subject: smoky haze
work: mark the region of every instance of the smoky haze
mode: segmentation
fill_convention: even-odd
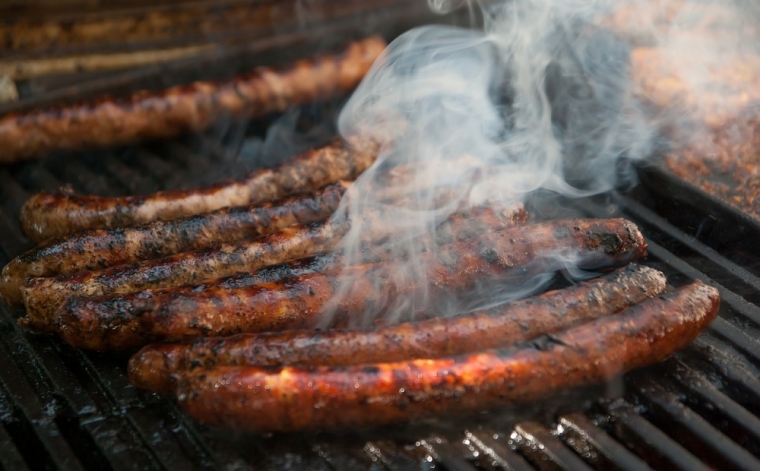
[[[386,143],[379,159],[355,184],[336,216],[359,221],[366,214],[380,212],[395,229],[395,235],[381,242],[382,250],[394,254],[395,279],[401,284],[426,279],[427,268],[419,255],[437,247],[420,247],[415,238],[431,231],[454,212],[474,206],[510,204],[523,201],[539,189],[572,198],[593,195],[636,182],[631,163],[652,155],[664,115],[656,113],[650,96],[642,98],[642,84],[631,80],[632,47],[679,44],[671,37],[676,19],[692,5],[683,1],[680,8],[666,7],[667,2],[571,1],[567,0],[484,2],[429,0],[430,7],[443,14],[460,6],[480,12],[483,29],[467,29],[436,25],[412,29],[392,42],[342,110],[338,124],[343,138],[370,137]],[[422,311],[445,315],[522,298],[546,287],[560,268],[575,278],[594,276],[578,268],[574,253],[545,254],[545,271],[515,284],[504,282],[481,286],[469,293],[459,293],[444,301],[431,299],[424,290],[394,299],[379,300],[354,320],[365,325],[381,316],[393,321]],[[360,261],[367,229],[363,224],[354,224],[340,246],[349,265]],[[386,170],[397,165],[407,170],[406,178],[388,180]],[[352,292],[352,276],[346,271],[338,298]],[[700,58],[704,63],[718,58],[712,54]],[[701,84],[698,77],[690,76],[690,83]],[[662,19],[666,8],[670,19]],[[324,324],[331,322],[327,311]]]

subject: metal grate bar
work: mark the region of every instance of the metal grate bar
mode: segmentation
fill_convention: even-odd
[[[0,169],[0,195],[3,199],[3,204],[7,209],[17,215],[19,209],[30,195],[12,178],[8,171],[4,169]]]
[[[54,191],[65,186],[65,183],[60,180],[52,174],[48,166],[53,159],[48,159],[37,165],[32,164],[22,168],[18,177],[20,182],[24,184],[28,191]]]
[[[559,422],[560,435],[566,443],[580,455],[592,463],[597,469],[604,470],[617,469],[635,471],[646,471],[651,469],[646,463],[615,441],[583,414],[579,413],[574,413],[561,416]]]
[[[83,469],[76,456],[64,439],[53,420],[54,404],[43,404],[22,372],[12,359],[12,353],[6,349],[6,345],[0,345],[0,385],[7,391],[13,402],[13,407],[19,412],[15,414],[15,421],[5,423],[6,427],[17,426],[18,430],[10,432],[26,461],[34,460],[59,469]],[[22,447],[28,447],[26,451]]]
[[[225,437],[214,435],[209,429],[204,428],[184,414],[175,401],[163,401],[174,419],[178,421],[187,433],[189,440],[215,463],[215,468],[230,469],[235,469],[246,461],[257,462],[262,461],[264,452],[258,440],[252,439],[247,440],[246,454],[243,456],[230,446]]]
[[[682,362],[675,360],[668,363],[673,366],[669,377],[675,378],[688,394],[687,402],[704,417],[730,437],[757,456],[760,452],[760,419],[739,404],[728,397],[722,392],[701,373]]]
[[[710,471],[706,465],[663,432],[638,414],[631,405],[621,398],[612,403],[602,404],[605,411],[612,419],[612,431],[616,438],[633,450],[653,467],[659,469],[690,471]]]
[[[5,428],[0,424],[0,469],[7,470],[12,470],[25,471],[29,469],[19,451]]]
[[[2,261],[3,265],[9,261],[15,256],[27,250],[34,245],[22,235],[17,223],[9,218],[6,212],[0,210],[0,232],[4,237],[0,238],[0,248],[5,257],[0,257],[0,261]]]
[[[352,446],[348,447],[344,446],[340,446],[334,443],[324,442],[314,446],[314,449],[319,455],[323,459],[327,462],[332,469],[336,471],[351,471],[356,470],[381,471],[386,469],[382,462],[375,456],[368,454],[363,447],[357,448]]]
[[[760,370],[745,359],[740,353],[721,341],[707,335],[703,335],[690,346],[688,352],[692,355],[677,354],[676,357],[688,364],[693,365],[702,370],[708,371],[719,377],[724,386],[724,391],[755,414],[760,414],[760,374]]]
[[[693,453],[713,466],[723,469],[734,469],[739,470],[760,469],[760,463],[752,455],[732,441],[712,426],[705,420],[680,402],[677,396],[665,390],[662,386],[648,378],[644,378],[631,384],[634,389],[634,394],[651,410],[650,419],[672,436]]]
[[[714,322],[710,326],[710,330],[729,341],[743,352],[751,356],[753,360],[760,362],[760,342],[724,319],[720,318],[716,318]]]
[[[87,468],[92,469],[105,469],[109,467],[115,470],[124,470],[135,469],[148,470],[161,469],[161,467],[134,432],[130,424],[119,417],[113,417],[104,419],[85,421],[77,424],[84,436],[78,443],[80,449],[84,449],[92,453],[101,453],[100,459],[89,461]]]
[[[416,470],[421,469],[422,464],[411,456],[398,444],[390,440],[374,440],[366,443],[364,448],[367,453],[376,457],[387,468],[391,470]]]
[[[144,148],[138,148],[134,154],[135,161],[139,168],[145,175],[150,177],[156,184],[157,188],[166,189],[171,187],[170,183],[172,178],[176,179],[179,178],[177,169],[154,153]]]
[[[574,452],[555,437],[551,432],[538,422],[522,422],[516,426],[511,437],[519,449],[534,465],[543,470],[592,470]]]
[[[715,250],[704,244],[692,236],[687,235],[663,218],[633,199],[613,193],[613,197],[624,209],[624,213],[630,213],[656,227],[658,231],[677,241],[700,255],[734,276],[734,280],[748,285],[755,291],[760,292],[760,278],[720,254]]]
[[[43,374],[46,380],[50,382],[47,394],[57,396],[63,399],[72,413],[80,417],[87,417],[102,413],[97,404],[103,401],[98,401],[81,383],[75,375],[70,363],[60,356],[54,345],[49,342],[50,336],[28,334],[29,339],[21,335],[20,330],[13,325],[12,330],[5,337],[4,342],[15,351],[14,360],[23,367],[34,364],[33,368]],[[25,360],[23,365],[21,360]],[[43,384],[38,384],[39,388]]]
[[[468,440],[486,455],[499,465],[504,469],[510,471],[529,471],[533,469],[524,458],[513,451],[504,444],[498,440],[501,435],[492,431],[483,430],[473,431],[466,430],[465,433],[466,440]]]
[[[733,308],[736,313],[750,320],[760,327],[760,307],[756,306],[722,285],[701,271],[675,255],[664,247],[651,239],[647,238],[648,249],[649,255],[655,257],[691,279],[697,279],[719,290],[721,297],[722,303],[727,304]],[[585,203],[580,205],[584,211],[595,217],[605,218],[611,215],[598,206],[592,203]],[[640,222],[634,218],[634,222]]]
[[[419,441],[419,446],[429,453],[435,461],[440,462],[448,471],[474,471],[477,469],[459,454],[446,439],[438,437],[434,437]]]
[[[140,437],[148,446],[162,466],[168,469],[196,470],[212,467],[206,456],[195,456],[180,444],[179,438],[183,430],[159,408],[153,407],[145,409],[134,409],[123,415],[136,429]]]

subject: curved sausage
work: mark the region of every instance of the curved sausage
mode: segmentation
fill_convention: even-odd
[[[271,233],[293,224],[304,224],[327,219],[338,209],[342,197],[350,183],[341,181],[327,186],[314,193],[294,196],[270,202],[218,210],[210,213],[167,221],[159,221],[129,228],[89,230],[64,238],[52,240],[17,257],[4,267],[0,275],[0,297],[11,306],[19,305],[22,301],[21,286],[31,277],[46,277],[59,274],[73,274],[88,270],[95,270],[141,260],[154,259],[173,254],[217,246],[224,243],[248,239]]]
[[[411,421],[441,415],[460,415],[513,404],[530,402],[575,387],[603,382],[624,373],[662,360],[690,343],[717,316],[719,297],[717,290],[698,282],[673,292],[644,302],[616,316],[606,317],[552,336],[548,346],[522,348],[510,355],[503,352],[489,351],[460,358],[426,359],[392,363],[375,363],[344,367],[217,367],[207,370],[201,368],[182,374],[176,393],[182,409],[203,423],[232,429],[262,432],[288,432],[321,429],[351,429]]]
[[[276,281],[270,274],[248,275],[252,272],[287,261],[311,256],[334,248],[352,225],[344,218],[335,218],[326,223],[287,227],[273,234],[250,241],[244,241],[200,251],[179,254],[154,260],[137,262],[97,271],[89,271],[67,276],[32,278],[21,289],[28,316],[19,320],[22,326],[39,330],[52,330],[54,314],[64,301],[75,296],[98,296],[174,287],[186,284],[196,284],[226,277],[241,272],[238,287],[244,278],[250,283],[257,279]],[[527,215],[521,204],[515,204],[501,209],[475,208],[455,213],[437,228],[431,241],[418,240],[418,245],[439,245],[473,237],[485,231],[517,226],[525,222]],[[394,233],[394,227],[389,227],[379,211],[365,213],[359,221],[369,244]],[[345,264],[343,257],[322,256],[317,260],[301,263],[299,268],[268,270],[282,276],[288,271],[291,276],[325,270],[328,263],[332,268]],[[354,264],[376,262],[388,259],[391,255],[382,251],[382,246],[374,245],[361,253],[361,260],[353,260]]]
[[[417,297],[427,293],[431,299],[441,299],[470,290],[488,280],[516,285],[546,271],[558,268],[552,256],[559,253],[565,258],[569,253],[582,269],[624,265],[646,255],[646,243],[635,225],[623,219],[604,220],[573,220],[555,221],[487,233],[470,240],[444,245],[438,251],[421,253],[416,263],[424,272],[414,279],[399,280],[394,261],[351,266],[243,288],[204,287],[190,292],[167,290],[90,298],[73,298],[63,304],[56,315],[58,335],[74,346],[99,350],[139,347],[153,341],[173,341],[199,337],[312,328],[325,321],[325,309],[331,309],[335,325],[350,324],[369,311],[380,311],[400,297]],[[349,283],[349,292],[338,292]]]
[[[206,187],[160,192],[151,195],[110,197],[74,195],[69,193],[38,193],[27,200],[21,211],[22,229],[29,238],[38,242],[88,229],[102,229],[126,227],[202,214],[224,208],[257,204],[297,193],[314,191],[328,184],[341,180],[353,180],[376,160],[379,147],[375,141],[355,139],[350,143],[336,142],[319,149],[309,151],[278,167],[259,170],[239,180],[228,180]]]
[[[279,333],[243,334],[231,337],[202,338],[190,343],[148,345],[130,359],[128,370],[132,385],[157,392],[169,393],[174,390],[174,375],[179,372],[201,367],[208,368],[213,366],[344,365],[412,360],[418,358],[440,358],[493,348],[503,348],[544,335],[554,333],[607,315],[611,315],[664,292],[667,285],[665,274],[643,266],[631,265],[613,273],[577,286],[551,292],[484,311],[479,311],[450,318],[441,318],[383,327],[370,331],[329,330],[324,332],[294,331]]]
[[[253,71],[223,82],[196,82],[163,90],[137,92],[122,98],[104,97],[96,100],[27,112],[9,114],[0,119],[0,164],[40,155],[55,149],[72,149],[125,144],[141,140],[171,137],[190,131],[199,131],[211,125],[215,119],[227,115],[235,117],[259,117],[284,110],[289,107],[342,95],[353,90],[385,48],[386,44],[383,39],[375,36],[350,43],[346,49],[336,55],[321,55],[297,61],[291,65],[279,68],[259,67]]]

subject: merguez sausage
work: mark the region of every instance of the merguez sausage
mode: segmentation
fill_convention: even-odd
[[[65,340],[76,347],[100,350],[138,347],[154,341],[173,341],[199,337],[311,328],[323,321],[324,310],[329,306],[334,309],[335,325],[345,324],[368,309],[381,309],[386,303],[402,296],[414,296],[426,290],[434,298],[466,291],[489,279],[507,283],[521,283],[548,269],[555,269],[552,254],[571,252],[582,269],[624,265],[646,255],[646,243],[635,225],[623,219],[604,220],[574,220],[554,221],[488,233],[474,239],[442,246],[437,251],[423,253],[417,260],[425,272],[421,279],[398,281],[393,262],[360,265],[295,277],[277,282],[241,288],[206,287],[191,292],[167,290],[127,295],[90,298],[72,298],[56,312],[58,334]],[[350,280],[351,291],[335,300],[342,280]]]
[[[460,358],[365,364],[347,367],[229,367],[216,367],[210,370],[198,369],[182,374],[177,391],[178,400],[185,411],[203,423],[233,429],[261,432],[288,432],[321,429],[351,429],[411,421],[443,414],[460,415],[512,404],[528,402],[575,387],[603,382],[628,371],[658,362],[689,344],[717,316],[719,297],[717,290],[698,282],[671,293],[646,301],[616,316],[606,317],[556,335],[548,348],[523,348],[508,356],[493,350]]]
[[[283,111],[289,107],[342,95],[355,88],[387,45],[383,39],[375,36],[350,43],[343,52],[333,55],[322,55],[297,61],[289,66],[278,68],[261,67],[224,82],[198,82],[155,91],[141,91],[124,98],[105,98],[81,103],[6,115],[0,121],[0,163],[7,163],[40,155],[55,149],[76,149],[84,147],[119,145],[141,140],[171,137],[190,131],[201,131],[223,115],[258,117],[271,113]]]
[[[327,219],[338,209],[343,194],[351,183],[341,181],[327,186],[314,193],[298,195],[271,202],[218,210],[210,213],[167,221],[159,221],[135,227],[112,229],[91,229],[65,238],[52,240],[17,257],[4,267],[0,276],[0,297],[12,306],[22,303],[21,286],[31,277],[47,277],[52,275],[77,273],[87,270],[96,270],[141,260],[154,259],[173,254],[216,246],[226,242],[238,241],[272,233],[293,224],[305,224]]]
[[[230,207],[257,204],[298,193],[314,191],[328,184],[341,180],[353,180],[375,161],[379,148],[375,141],[368,139],[355,139],[349,144],[340,141],[302,154],[290,162],[275,168],[259,170],[239,180],[228,180],[208,187],[162,192],[144,196],[123,196],[119,197],[81,196],[63,192],[52,193],[44,192],[32,196],[22,207],[21,216],[22,229],[29,238],[38,242],[88,229],[101,229],[125,227],[192,216]]]
[[[255,366],[299,365],[304,366],[331,365],[335,366],[368,363],[404,361],[420,358],[437,358],[496,348],[510,347],[519,342],[564,330],[607,315],[611,315],[664,292],[668,283],[663,273],[650,268],[632,265],[606,276],[570,288],[548,292],[539,296],[490,309],[450,318],[441,318],[383,327],[370,331],[330,330],[318,333],[311,331],[290,331],[279,333],[245,334],[231,337],[202,338],[191,343],[149,345],[133,356],[129,363],[129,377],[133,385],[156,392],[173,393],[175,373],[201,367],[241,365]]]
[[[175,287],[185,284],[196,284],[229,276],[241,272],[251,272],[290,260],[308,257],[334,248],[352,226],[346,218],[335,217],[330,222],[287,227],[277,232],[257,239],[228,244],[200,251],[178,254],[154,260],[135,262],[98,271],[89,271],[72,275],[30,279],[21,289],[28,316],[21,321],[23,326],[43,330],[52,330],[54,313],[64,301],[75,296],[96,296]],[[435,242],[439,244],[469,238],[488,230],[505,228],[521,224],[525,221],[526,213],[521,205],[513,205],[501,210],[492,210],[487,208],[473,209],[455,213],[435,231]],[[379,210],[363,214],[360,220],[369,243],[390,236],[396,228],[387,223]],[[373,250],[367,250],[364,263],[375,262],[385,258],[383,253],[373,246]],[[327,262],[323,256],[311,264],[312,272],[323,270]],[[333,256],[332,267],[342,266],[342,258]],[[307,267],[303,266],[298,274],[305,274]],[[252,281],[255,277],[240,275]],[[278,270],[281,276],[287,270]]]

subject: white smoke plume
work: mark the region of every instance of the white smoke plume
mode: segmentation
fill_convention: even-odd
[[[429,0],[430,7],[443,14],[457,7],[477,9],[484,19],[483,29],[467,29],[444,26],[427,26],[413,29],[392,42],[343,109],[338,124],[343,137],[372,136],[388,143],[377,163],[361,177],[343,203],[345,213],[357,220],[368,211],[381,209],[399,232],[388,242],[391,252],[405,255],[397,263],[399,280],[420,280],[426,271],[415,255],[414,236],[428,232],[459,207],[524,200],[539,189],[569,197],[581,197],[604,192],[634,180],[629,163],[652,155],[657,121],[653,121],[636,95],[641,86],[631,81],[631,44],[644,39],[652,44],[666,39],[674,26],[661,20],[664,2],[624,2],[608,0],[529,0],[469,2],[465,1]],[[584,276],[567,257],[559,254],[548,272],[520,285],[483,288],[458,301],[454,310],[492,305],[537,292],[549,283],[555,270],[562,269],[576,277]],[[362,314],[361,323],[383,314],[392,318],[400,313],[423,310],[429,301],[424,294],[413,299],[401,299]],[[356,224],[341,245],[349,261],[358,260],[364,228]],[[389,183],[384,172],[393,166],[403,166],[411,177]],[[634,29],[619,12],[632,7],[643,30]],[[431,200],[442,193],[455,196],[443,204]],[[347,276],[341,292],[351,291],[351,277]],[[402,196],[403,204],[395,204],[390,196]]]

